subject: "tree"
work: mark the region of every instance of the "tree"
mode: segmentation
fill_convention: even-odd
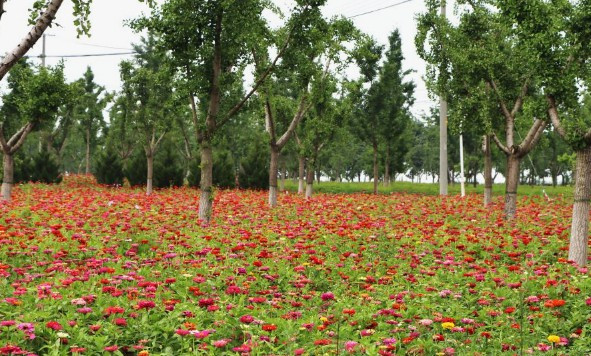
[[[64,77],[62,65],[54,68],[41,68],[35,69],[25,61],[14,66],[8,77],[8,87],[10,92],[2,97],[3,105],[0,111],[0,147],[3,154],[3,170],[2,199],[8,202],[11,198],[12,187],[14,183],[14,164],[13,155],[20,149],[28,135],[34,130],[44,127],[51,127],[55,120],[58,109],[65,102],[68,90]]]
[[[153,36],[142,39],[141,45],[135,47],[138,54],[134,62],[124,61],[120,64],[121,77],[127,102],[127,108],[131,126],[144,150],[147,164],[147,171],[146,180],[147,184],[146,191],[147,195],[151,195],[153,188],[154,156],[165,134],[169,131],[172,122],[171,115],[175,105],[172,101],[173,97],[172,78],[166,67],[165,55],[154,47],[156,42]]]
[[[513,219],[516,211],[516,197],[519,180],[519,163],[533,148],[541,136],[547,124],[546,115],[540,111],[540,101],[538,77],[539,72],[534,65],[536,59],[527,43],[517,40],[513,33],[513,24],[504,12],[513,5],[500,1],[469,1],[469,6],[460,6],[460,24],[455,26],[438,15],[438,1],[427,1],[428,12],[419,16],[419,32],[416,39],[419,55],[429,63],[428,74],[433,92],[440,93],[445,85],[449,91],[457,93],[455,101],[460,101],[462,91],[474,96],[488,98],[486,102],[493,103],[498,113],[492,118],[485,115],[476,115],[477,121],[471,123],[485,128],[501,151],[505,154],[507,162],[506,177],[505,214],[507,219]],[[516,138],[517,127],[528,130],[520,143]],[[503,143],[499,137],[500,132],[506,137]],[[527,100],[529,110],[523,110]]]
[[[91,152],[92,146],[96,145],[96,139],[100,131],[104,129],[106,125],[103,115],[103,111],[111,99],[111,95],[104,92],[105,88],[99,85],[94,82],[94,75],[91,68],[87,66],[87,70],[79,81],[80,85],[84,88],[83,93],[75,110],[75,114],[78,120],[78,127],[84,138],[86,148],[85,163],[85,173],[90,175]]]
[[[169,0],[153,10],[151,18],[143,18],[133,22],[132,27],[137,30],[147,29],[159,38],[159,44],[171,54],[171,65],[182,82],[182,90],[191,106],[195,132],[201,155],[201,192],[199,208],[199,219],[206,222],[210,221],[213,203],[212,191],[213,163],[213,140],[220,128],[233,118],[266,79],[273,69],[289,44],[290,32],[296,29],[289,29],[285,44],[277,49],[277,54],[268,67],[258,76],[252,88],[237,101],[229,102],[226,89],[242,82],[242,68],[248,63],[252,62],[252,49],[260,49],[262,39],[269,35],[270,31],[262,13],[267,9],[274,10],[266,0],[242,0],[239,7],[232,2],[208,1],[196,3],[190,0]],[[299,0],[300,11],[306,11],[317,2]]]
[[[394,30],[389,37],[389,45],[385,55],[384,61],[380,66],[378,62],[382,56],[382,46],[378,46],[373,39],[369,39],[360,45],[357,51],[356,60],[362,75],[362,81],[370,85],[367,90],[361,89],[361,101],[358,112],[358,129],[362,137],[369,141],[373,150],[373,170],[374,194],[377,194],[379,177],[378,162],[379,149],[380,145],[384,146],[384,158],[385,182],[389,181],[392,149],[402,137],[410,122],[410,115],[408,110],[413,101],[412,97],[415,85],[411,82],[404,82],[404,77],[411,71],[402,71],[402,64],[403,59],[400,36],[398,30]],[[404,157],[404,152],[399,152],[400,157]]]

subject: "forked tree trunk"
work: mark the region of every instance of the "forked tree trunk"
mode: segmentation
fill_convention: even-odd
[[[298,188],[298,194],[304,194],[305,184],[305,157],[301,156],[299,156],[299,167]]]
[[[314,170],[309,167],[308,168],[306,176],[306,188],[305,195],[306,199],[310,199],[312,197],[313,191],[314,174]]]
[[[210,142],[203,141],[200,148],[201,158],[201,176],[200,187],[201,191],[200,195],[199,214],[199,219],[209,224],[211,218],[213,205],[213,196],[212,192],[213,176],[213,154]]]
[[[88,127],[86,130],[86,170],[85,172],[87,175],[90,174],[90,130]]]
[[[373,194],[377,194],[378,190],[378,150],[377,143],[373,143]]]
[[[147,157],[147,184],[146,193],[147,195],[151,195],[153,191],[153,160],[154,158],[153,153],[148,153],[146,159]]]
[[[505,207],[504,211],[506,219],[511,220],[515,218],[516,211],[517,191],[518,186],[519,182],[519,177],[520,173],[519,168],[521,158],[514,154],[510,154],[512,155],[507,155],[507,169],[506,182],[505,203]]]
[[[589,205],[591,197],[591,146],[588,146],[576,153],[575,183],[574,192],[574,198],[570,242],[568,259],[573,261],[580,266],[585,266],[588,259],[588,245]]]
[[[272,208],[277,206],[278,176],[277,178],[278,172],[279,150],[275,147],[271,146],[271,153],[269,171],[269,195],[268,199],[269,205]]]
[[[3,158],[3,180],[1,189],[2,199],[4,201],[11,201],[11,196],[12,189],[14,182],[14,161],[12,155],[4,153]]]
[[[490,136],[486,135],[483,138],[484,167],[484,206],[488,206],[492,201],[492,188],[493,184],[492,175],[492,164],[491,141]]]

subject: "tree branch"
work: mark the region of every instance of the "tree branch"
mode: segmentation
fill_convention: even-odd
[[[566,138],[566,132],[560,121],[556,105],[555,99],[554,97],[550,95],[546,95],[546,99],[548,103],[549,107],[548,108],[548,114],[550,118],[553,125],[558,133],[562,138]],[[585,136],[589,135],[589,133],[588,132]]]
[[[50,25],[54,19],[56,14],[63,2],[63,0],[51,0],[44,11],[36,21],[35,25],[31,28],[27,34],[14,49],[5,56],[0,63],[0,80],[2,80],[9,71],[17,62],[20,59],[29,51],[42,36],[44,32]],[[4,1],[2,1],[2,6],[3,8]]]
[[[6,141],[4,135],[3,126],[0,122],[0,148],[4,154],[9,152],[9,147]]]
[[[519,155],[524,156],[531,151],[534,146],[536,141],[541,133],[545,129],[546,125],[546,121],[538,119],[536,119],[522,143],[518,147],[518,151]]]
[[[0,0],[0,21],[3,15],[6,11],[4,9],[4,5],[6,1],[7,0]]]
[[[168,131],[164,131],[157,140],[155,144],[154,149],[157,149],[163,138],[167,132]]]
[[[265,122],[266,130],[269,134],[271,139],[271,143],[274,144],[276,143],[276,138],[275,125],[272,111],[270,101],[268,97],[267,98],[266,96],[264,105],[265,117]]]
[[[291,29],[284,44],[272,62],[263,73],[260,78],[256,81],[254,85],[248,93],[232,108],[220,122],[218,126],[222,126],[228,122],[242,107],[264,82],[275,67],[279,59],[282,57],[290,42],[293,29]]]
[[[312,105],[310,104],[306,105],[307,98],[307,94],[305,94],[301,97],[299,108],[286,131],[277,142],[276,144],[279,148],[283,148],[288,141],[292,134],[303,117]]]
[[[20,137],[16,143],[10,147],[10,151],[9,154],[14,154],[23,144],[28,134],[32,131],[33,127],[33,123],[29,123],[24,127],[26,127],[24,131],[21,133]]]
[[[30,123],[28,123],[23,126],[11,137],[7,143],[7,145],[9,148],[13,146],[24,132],[29,124]]]
[[[514,106],[513,110],[511,112],[511,117],[513,117],[513,119],[519,110],[520,110],[523,103],[524,98],[527,93],[529,78],[527,78],[524,83],[521,90],[520,94],[517,99]]]
[[[504,152],[505,154],[510,155],[511,153],[511,152],[508,147],[503,144],[499,139],[495,133],[493,133],[492,136],[493,139],[496,144],[500,150]]]

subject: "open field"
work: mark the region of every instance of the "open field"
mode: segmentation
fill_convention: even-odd
[[[64,355],[68,354],[167,355],[346,355],[478,355],[515,354],[588,355],[591,351],[591,285],[588,269],[573,267],[566,262],[570,208],[569,200],[556,195],[550,203],[536,195],[519,197],[517,221],[508,223],[502,219],[502,197],[498,196],[489,211],[481,207],[481,196],[472,194],[466,198],[394,193],[375,196],[364,194],[319,194],[309,201],[290,193],[280,193],[278,209],[268,209],[266,192],[240,191],[215,191],[214,219],[209,227],[197,224],[198,191],[185,188],[159,191],[147,198],[141,190],[102,188],[81,177],[71,177],[59,186],[27,185],[16,189],[13,203],[0,206],[0,354]]]
[[[380,184],[378,190],[380,194],[388,194],[393,192],[438,195],[439,193],[439,187],[438,183],[433,184],[428,183],[393,182],[388,186]],[[373,192],[373,183],[369,182],[345,182],[341,183],[335,182],[322,182],[319,184],[314,182],[314,190],[323,193],[357,193],[362,192],[369,193]],[[573,186],[559,186],[555,187],[549,186],[541,186],[519,185],[518,192],[519,195],[533,196],[543,196],[544,189],[549,197],[556,197],[561,195],[566,198],[572,197],[573,193]],[[475,187],[470,184],[466,184],[466,194],[483,194],[484,185],[480,184]],[[460,183],[449,184],[449,195],[460,195]],[[505,191],[505,184],[495,184],[493,187],[493,195],[503,195]],[[293,192],[297,192],[298,183],[292,180],[286,180],[285,185],[286,189]]]

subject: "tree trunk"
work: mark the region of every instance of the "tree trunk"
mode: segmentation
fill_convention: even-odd
[[[552,186],[555,187],[557,186],[557,179],[558,175],[554,173],[551,174],[552,180]]]
[[[203,141],[200,148],[201,158],[201,176],[200,187],[201,191],[199,209],[199,219],[209,224],[212,215],[213,201],[212,187],[213,181],[213,154],[210,142]]]
[[[307,171],[306,178],[306,188],[305,195],[306,199],[310,199],[312,197],[313,191],[314,174],[314,170],[311,168],[309,166]]]
[[[520,162],[520,158],[516,155],[507,155],[507,171],[506,182],[505,203],[505,207],[504,211],[506,220],[514,220],[516,212],[517,188],[519,183],[519,178],[520,172],[519,168]]]
[[[588,146],[583,149],[576,152],[576,158],[574,198],[570,242],[568,259],[575,262],[578,266],[585,266],[588,259],[588,245],[589,205],[591,197],[591,146]]]
[[[1,190],[2,200],[6,201],[10,201],[11,199],[12,188],[14,183],[14,161],[12,156],[4,152],[3,159],[3,180]]]
[[[377,194],[378,192],[378,160],[377,162],[378,156],[378,147],[376,142],[374,142],[373,145],[373,178],[374,182],[373,187],[373,194]]]
[[[147,156],[147,184],[146,193],[147,195],[151,195],[153,191],[153,157],[154,159],[153,153],[150,152]]]
[[[279,150],[275,147],[271,146],[271,151],[269,171],[269,193],[268,202],[270,207],[272,208],[277,206],[277,195],[278,181],[277,176],[278,172]]]
[[[285,181],[287,178],[287,171],[285,167],[285,163],[283,163],[282,165],[281,174],[280,172],[281,179],[279,183],[279,191],[282,192],[285,190]]]
[[[385,169],[384,184],[385,186],[389,186],[390,184],[390,173],[389,168],[390,160],[389,149],[386,150],[385,163]]]
[[[305,158],[304,156],[300,156],[298,157],[299,161],[299,177],[298,190],[298,194],[304,194],[305,180]]]
[[[86,130],[86,170],[85,172],[87,175],[90,174],[90,130],[88,127]]]
[[[491,141],[490,136],[486,135],[484,138],[483,146],[484,156],[484,206],[488,206],[492,201],[492,188],[493,184],[492,173],[492,162]]]

